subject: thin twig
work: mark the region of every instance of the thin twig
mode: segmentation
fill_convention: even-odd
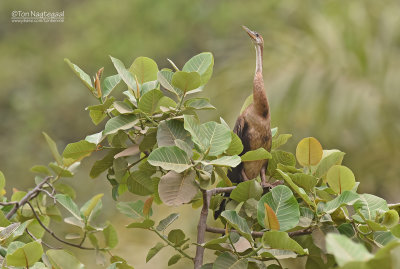
[[[155,229],[149,229],[154,232],[164,241],[185,257],[191,260],[193,260],[193,258],[191,257],[185,252],[181,249],[175,246],[161,234]]]
[[[312,230],[311,228],[307,228],[307,229],[291,232],[287,232],[290,237],[293,237],[302,235],[311,234]],[[219,228],[207,226],[206,229],[206,231],[212,233],[225,234],[226,230],[222,228]],[[252,231],[251,234],[254,238],[261,238],[265,232],[257,231]],[[237,231],[233,229],[231,231],[233,232]]]
[[[40,239],[41,242],[41,243],[50,249],[60,249],[62,248],[54,247],[53,247],[47,243]],[[25,230],[27,233],[33,240],[38,241],[39,239],[37,238],[26,228]]]
[[[18,201],[13,201],[9,202],[0,202],[0,206],[5,206],[18,204]]]
[[[70,246],[85,250],[96,250],[96,248],[92,248],[81,246],[80,245],[71,243],[60,238],[51,230],[45,225],[43,223],[40,219],[30,202],[29,201],[25,203],[30,206],[30,207],[34,215],[38,222],[42,227],[45,230],[54,238],[59,241]]]
[[[147,158],[146,154],[145,156],[136,161],[131,164],[127,166],[127,170],[128,170],[134,166],[139,163],[146,158]]]
[[[48,176],[40,183],[33,189],[26,194],[18,203],[16,203],[12,209],[6,216],[7,219],[11,219],[13,215],[17,212],[17,210],[32,199],[36,197],[40,192],[40,190],[44,184],[46,184],[52,177],[53,176]]]

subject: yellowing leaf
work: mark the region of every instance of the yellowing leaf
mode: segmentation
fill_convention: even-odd
[[[296,157],[301,166],[306,166],[317,165],[320,161],[322,159],[323,151],[322,147],[318,140],[313,137],[309,137],[301,140],[298,144],[296,150]]]
[[[265,210],[265,214],[264,223],[266,228],[272,230],[279,230],[280,228],[279,222],[277,217],[275,213],[270,206],[266,203],[264,203]]]
[[[327,175],[327,181],[332,190],[340,194],[344,191],[347,190],[352,190],[355,184],[355,178],[353,172],[348,168],[344,166],[338,165],[334,165],[328,170]]]
[[[152,196],[148,198],[145,202],[143,208],[143,213],[145,217],[148,217],[149,215],[149,213],[151,209],[154,197]]]

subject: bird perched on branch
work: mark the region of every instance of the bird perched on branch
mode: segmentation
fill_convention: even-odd
[[[236,133],[241,140],[244,148],[241,154],[263,147],[268,151],[271,151],[272,139],[270,124],[271,119],[269,105],[266,93],[264,88],[263,71],[263,50],[264,42],[262,36],[256,32],[251,30],[244,26],[242,26],[253,42],[256,50],[256,65],[253,83],[253,101],[241,114],[237,119],[233,132]],[[266,169],[268,164],[268,160],[261,160],[242,163],[228,172],[228,177],[232,182],[237,183],[255,178],[259,175],[261,176],[263,186],[272,186],[266,182]]]
[[[253,101],[241,114],[238,118],[233,131],[235,132],[242,141],[243,147],[242,155],[249,151],[257,149],[262,147],[269,151],[271,150],[272,141],[272,137],[270,125],[270,114],[269,105],[265,90],[262,72],[263,70],[263,50],[264,42],[262,36],[256,32],[249,29],[243,25],[243,28],[251,38],[254,44],[256,52],[256,65],[253,83]],[[263,187],[272,187],[272,185],[266,182],[266,169],[268,164],[268,160],[262,160],[258,161],[253,161],[242,163],[228,172],[228,178],[234,183],[238,183],[256,178],[260,174]],[[216,220],[225,208],[226,200],[223,200],[219,207],[214,213],[214,217]]]

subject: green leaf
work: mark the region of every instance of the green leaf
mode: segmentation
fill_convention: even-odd
[[[276,149],[283,145],[287,143],[288,139],[289,139],[293,136],[290,134],[281,134],[276,138],[272,140],[272,148],[270,149]]]
[[[175,144],[175,140],[177,139],[181,140],[185,142],[190,146],[192,147],[193,146],[193,142],[191,140],[190,133],[184,129],[184,123],[181,121],[172,119],[172,120],[163,121],[159,124],[157,132],[157,142],[159,147],[168,146],[174,146]]]
[[[234,167],[238,166],[241,162],[241,158],[239,156],[235,155],[233,156],[224,156],[214,160],[210,161],[203,161],[202,163],[206,165],[223,166],[230,167]]]
[[[272,156],[266,149],[262,148],[258,148],[258,149],[246,152],[246,153],[241,156],[241,160],[244,162],[249,161],[255,161],[260,160],[271,159],[272,157]]]
[[[311,175],[301,173],[297,173],[295,174],[289,174],[290,177],[295,184],[309,192],[313,192],[313,190],[316,185],[318,181],[319,180],[315,177]]]
[[[328,171],[333,165],[337,165],[341,163],[345,154],[344,152],[341,152],[337,150],[324,150],[323,153],[323,157],[318,166],[315,172],[316,177],[321,177],[325,176]]]
[[[217,156],[223,153],[229,146],[231,142],[231,131],[225,125],[214,122],[207,122],[201,125],[200,126],[198,122],[193,116],[189,115],[184,115],[184,128],[191,133],[192,139],[204,152],[208,150],[208,156]]]
[[[334,165],[328,170],[326,178],[328,183],[332,190],[339,194],[347,190],[352,190],[355,184],[355,178],[353,172],[348,168],[344,166],[338,165]]]
[[[383,199],[374,195],[368,194],[360,194],[359,196],[359,200],[356,201],[353,206],[355,210],[359,210],[360,213],[367,219],[371,220],[375,220],[378,211],[388,211],[389,209],[386,200]]]
[[[39,224],[38,220],[35,219],[33,220],[26,227],[29,231],[35,238],[39,239],[43,237],[45,233],[45,231],[41,225]],[[50,223],[50,217],[48,216],[40,216],[39,218],[44,225],[48,227],[48,226]],[[47,209],[49,208],[46,208],[46,212],[47,214]]]
[[[164,247],[166,246],[162,243],[157,243],[154,247],[150,249],[146,257],[146,263],[152,259],[163,247]]]
[[[259,200],[257,207],[257,219],[259,224],[264,227],[265,212],[265,208],[264,203],[268,204],[272,209],[277,217],[279,222],[281,231],[286,231],[295,227],[299,223],[300,215],[299,206],[297,201],[293,195],[292,191],[288,187],[281,185],[273,188]]]
[[[64,177],[73,177],[73,176],[72,172],[54,163],[50,163],[49,166],[54,172],[57,175],[55,176]]]
[[[329,214],[334,212],[335,210],[344,205],[352,205],[357,202],[360,198],[361,197],[357,194],[351,191],[345,191],[340,195],[338,196],[334,199],[328,202],[324,203],[325,202],[320,202],[318,205],[319,210],[321,210]]]
[[[44,131],[43,134],[49,146],[51,152],[53,156],[53,157],[58,164],[62,164],[62,158],[58,151],[56,144]]]
[[[186,153],[186,152],[175,146],[170,146],[166,147],[162,147],[155,149],[157,150],[152,151],[148,158],[149,163],[154,166],[159,166],[167,170],[172,170],[178,173],[182,172],[191,167],[190,160]]]
[[[120,83],[121,79],[120,75],[116,74],[116,75],[106,77],[103,81],[102,80],[101,86],[103,97],[108,97],[109,95],[118,84]]]
[[[159,222],[158,226],[155,228],[159,231],[163,231],[164,230],[171,224],[179,217],[179,214],[177,213],[172,213],[167,217]]]
[[[93,197],[88,201],[84,204],[80,210],[81,214],[82,214],[86,217],[88,217],[91,213],[95,207],[100,201],[104,194],[102,193],[100,194],[98,194]]]
[[[68,65],[71,69],[78,77],[89,90],[94,94],[95,88],[94,90],[93,85],[89,75],[86,73],[76,65],[72,63],[69,59],[65,58],[64,60]]]
[[[131,218],[136,219],[144,218],[143,210],[144,202],[141,200],[137,200],[139,201],[131,202],[119,202],[117,205],[117,209],[123,214]],[[150,212],[149,216],[153,215],[152,214],[152,210],[150,210]]]
[[[90,177],[93,178],[94,178],[98,177],[101,173],[105,171],[113,165],[114,157],[120,150],[120,149],[116,150],[111,150],[105,155],[103,159],[99,160],[96,161],[91,169],[90,173]]]
[[[192,108],[194,109],[201,110],[216,109],[213,105],[212,106],[207,98],[193,98],[186,101],[185,100],[184,106],[188,108]]]
[[[191,90],[198,88],[201,84],[201,78],[198,72],[190,72],[178,71],[174,73],[174,74],[171,82],[173,86],[178,88],[184,92],[185,93]]]
[[[253,242],[253,239],[251,235],[251,231],[245,219],[239,216],[236,211],[232,210],[226,210],[221,213],[222,217],[235,229],[244,237],[251,242]]]
[[[13,223],[8,225],[0,230],[0,242],[4,241],[6,239],[11,235],[12,235],[17,228],[22,224],[18,222],[19,223]]]
[[[137,116],[133,115],[120,115],[113,118],[112,118],[106,123],[105,128],[103,132],[103,135],[107,135],[115,133],[120,130],[126,130],[131,128],[137,124],[138,122]]]
[[[239,155],[243,150],[243,145],[240,138],[233,132],[231,132],[231,142],[228,148],[225,152],[228,155]]]
[[[251,198],[255,198],[253,199],[259,200],[263,192],[263,190],[260,184],[255,180],[250,180],[243,182],[239,183],[235,189],[231,192],[230,197],[232,199],[240,203],[240,202],[244,202]]]
[[[177,254],[173,255],[168,261],[168,266],[170,266],[177,263],[182,257],[181,255]]]
[[[163,70],[158,72],[157,78],[161,85],[167,90],[177,96],[182,96],[182,94],[183,94],[181,90],[177,88],[172,85],[172,78],[174,73],[172,71],[168,70]]]
[[[308,254],[308,251],[303,249],[297,242],[289,237],[288,233],[280,231],[267,231],[269,232],[265,232],[262,238],[262,242],[264,247],[266,248],[270,247],[274,249],[288,250],[293,251],[301,255],[306,254]]]
[[[169,171],[166,175],[162,176],[158,186],[158,192],[161,199],[166,205],[172,206],[176,206],[190,202],[194,198],[198,191],[198,187],[195,183],[195,176],[196,174],[194,170],[190,170],[185,173],[179,174],[173,171]]]
[[[63,157],[66,158],[71,158],[77,160],[79,160],[90,155],[90,154],[97,149],[96,144],[94,144],[84,140],[81,140],[81,141],[73,143],[68,144],[65,149],[63,153]]]
[[[106,246],[112,249],[116,247],[118,243],[118,236],[117,232],[111,223],[110,222],[104,230],[103,229],[103,233],[105,240]]]
[[[356,243],[344,235],[331,233],[326,236],[326,244],[327,252],[334,256],[339,266],[344,266],[346,263],[354,261],[366,261],[373,257],[373,255],[369,253],[367,249],[360,243]]]
[[[136,89],[136,82],[134,76],[127,70],[122,62],[118,59],[114,58],[111,56],[110,57],[118,73],[121,78],[125,83],[128,87],[134,90]]]
[[[31,266],[38,261],[39,261],[43,253],[43,249],[41,244],[39,242],[35,241],[16,247],[18,248],[14,249],[16,250],[10,251],[13,247],[12,248],[11,244],[15,244],[18,242],[13,242],[10,244],[9,249],[5,258],[6,258],[7,264],[9,266],[25,267],[27,268]]]
[[[125,227],[129,228],[135,228],[148,229],[154,226],[155,222],[153,220],[149,219],[145,219],[144,221],[140,223],[141,222],[135,222],[130,224]]]
[[[54,269],[84,269],[85,267],[80,261],[71,254],[64,250],[52,249],[51,249],[46,252],[47,257],[48,257],[50,262]]]
[[[154,190],[153,187],[153,183],[148,173],[144,172],[146,171],[137,170],[137,171],[132,172],[128,179],[127,180],[128,190],[133,193],[139,195],[144,196],[148,195],[153,194]]]
[[[393,235],[390,231],[377,231],[373,233],[373,240],[377,243],[379,247],[382,247],[388,244],[393,241],[398,242],[400,242],[398,238]]]
[[[212,267],[212,269],[247,269],[248,267],[248,261],[249,260],[245,259],[238,260],[233,254],[228,252],[225,252],[218,256],[214,263]]]
[[[161,91],[157,89],[154,89],[149,91],[142,96],[141,97],[138,104],[138,108],[142,111],[149,114],[152,114],[158,110],[160,106],[159,102],[164,95]]]
[[[295,166],[296,162],[296,160],[293,154],[291,153],[279,150],[273,150],[271,151],[272,159],[269,160],[267,170],[268,175],[272,176],[275,178],[280,179],[280,174],[275,170],[278,168],[278,164],[281,164],[287,166]]]
[[[299,163],[301,165],[305,167],[308,167],[313,165],[317,165],[320,161],[322,159],[323,151],[322,147],[319,141],[313,137],[309,137],[302,139],[298,144],[296,150],[296,156]]]
[[[389,228],[393,227],[394,226],[399,223],[399,216],[398,212],[392,209],[384,213],[383,220],[381,223],[383,225]]]
[[[293,190],[310,206],[315,206],[315,204],[311,200],[304,190],[296,185],[288,175],[280,170],[280,169],[275,170],[282,176],[284,180],[290,187]]]
[[[49,170],[46,166],[40,165],[37,165],[33,166],[30,170],[33,172],[39,173],[47,175],[51,175],[51,174]],[[3,177],[1,171],[0,174],[0,181],[3,181],[4,179],[4,175]],[[1,182],[0,185],[0,190],[4,188],[4,187],[5,186],[1,187]]]
[[[142,84],[148,81],[152,81],[157,80],[158,67],[155,61],[147,57],[139,57],[134,60],[134,61],[129,69],[129,70],[133,75],[133,76],[137,78],[139,83]]]
[[[79,220],[82,220],[81,214],[78,207],[73,200],[69,196],[62,194],[58,194],[54,196],[59,204],[60,204],[66,209],[76,218]]]
[[[174,229],[170,231],[168,235],[168,240],[175,246],[181,246],[185,241],[185,235],[183,231],[179,229]]]
[[[213,56],[210,52],[205,52],[197,55],[193,57],[188,61],[185,64],[182,69],[183,71],[190,72],[196,72],[201,75],[200,76],[201,80],[201,85],[205,85],[209,80],[211,77],[213,70],[214,61]]]

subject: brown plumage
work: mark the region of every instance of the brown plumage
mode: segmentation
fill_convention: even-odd
[[[253,103],[246,108],[238,118],[233,131],[238,135],[242,142],[244,147],[242,154],[262,147],[269,151],[271,150],[272,138],[270,124],[270,116],[269,105],[264,86],[262,71],[263,44],[263,40],[262,36],[255,32],[248,29],[247,27],[243,26],[243,27],[254,43],[256,51],[256,67],[253,84]],[[238,167],[231,170],[228,175],[231,181],[237,183],[255,178],[260,174],[263,186],[270,186],[266,181],[265,172],[268,164],[268,160],[241,163]]]

